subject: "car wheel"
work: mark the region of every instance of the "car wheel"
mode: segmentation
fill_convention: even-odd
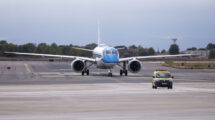
[[[173,85],[171,85],[170,88],[171,90],[173,87]]]
[[[168,89],[172,89],[172,85],[170,85],[169,84]]]

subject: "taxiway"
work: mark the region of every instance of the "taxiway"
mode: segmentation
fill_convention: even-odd
[[[143,119],[152,120],[162,119],[191,120],[215,120],[215,105],[214,101],[215,97],[215,70],[188,70],[169,68],[153,63],[147,62],[143,63],[143,68],[141,72],[137,74],[131,74],[127,77],[119,75],[119,68],[113,69],[113,77],[107,77],[107,70],[99,70],[94,67],[90,70],[90,76],[81,76],[80,73],[75,73],[70,70],[70,62],[51,62],[19,61],[0,61],[0,119],[5,120],[21,120],[25,119],[32,120],[59,120],[57,119],[65,120],[69,119],[80,120],[120,120],[139,120]],[[175,77],[174,82],[174,86],[172,90],[166,88],[152,89],[151,83],[153,70],[158,69],[168,69]]]

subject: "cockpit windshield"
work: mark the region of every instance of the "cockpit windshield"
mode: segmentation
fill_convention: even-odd
[[[117,54],[117,51],[112,51],[112,54]]]
[[[108,51],[107,49],[106,54],[111,54],[111,51]]]
[[[117,54],[117,51],[115,50],[105,50],[105,52],[103,53],[108,54]]]

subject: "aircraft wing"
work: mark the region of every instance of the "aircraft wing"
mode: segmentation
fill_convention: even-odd
[[[50,57],[63,58],[69,58],[74,59],[78,58],[76,59],[86,60],[91,62],[95,62],[95,59],[86,57],[72,56],[64,55],[60,55],[46,54],[31,53],[27,53],[15,52],[6,52],[4,53],[11,54],[23,55],[36,56]]]
[[[71,47],[74,49],[83,50],[84,51],[93,52],[93,50],[89,49],[82,48],[76,47]]]
[[[119,62],[130,61],[128,60],[136,59],[140,60],[144,59],[155,58],[161,58],[174,57],[179,57],[188,56],[192,56],[192,54],[179,54],[175,55],[161,55],[147,56],[137,56],[133,57],[121,58],[120,57]]]

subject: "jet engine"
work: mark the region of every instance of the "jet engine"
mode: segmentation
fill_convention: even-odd
[[[79,59],[74,59],[76,60],[73,60],[71,64],[71,68],[76,72],[82,72],[84,70],[85,66],[85,62],[84,61]]]
[[[132,60],[128,62],[128,70],[133,73],[136,73],[140,71],[141,69],[141,62],[140,61],[135,59],[136,60]]]

